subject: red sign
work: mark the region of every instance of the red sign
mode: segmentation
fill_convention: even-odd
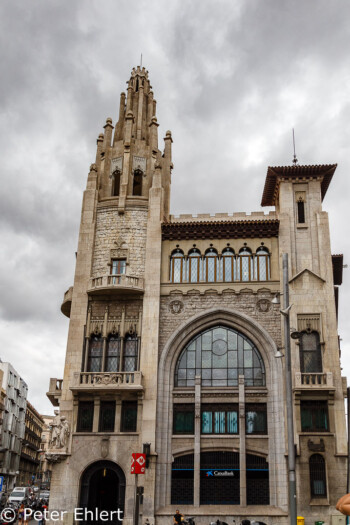
[[[145,472],[146,459],[146,455],[142,453],[133,453],[132,456],[131,474],[144,474]]]

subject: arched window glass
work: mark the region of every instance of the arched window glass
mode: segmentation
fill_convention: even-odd
[[[309,460],[310,484],[311,497],[316,498],[323,498],[327,497],[326,474],[326,469],[324,457],[319,454],[313,454]]]
[[[178,359],[175,370],[175,386],[195,386],[195,375],[201,375],[201,386],[238,386],[238,376],[244,374],[246,386],[265,386],[265,370],[262,358],[258,350],[247,337],[232,329],[221,326],[217,326],[206,331],[195,337],[185,348]]]
[[[231,282],[236,279],[236,264],[234,252],[231,248],[227,248],[223,250],[222,255],[222,269],[223,281],[226,282]]]
[[[105,371],[111,372],[115,372],[119,370],[120,358],[120,338],[118,334],[111,334],[108,338],[107,342],[106,355]]]
[[[89,342],[88,370],[90,372],[100,372],[102,369],[103,342],[101,335],[92,335]]]
[[[177,249],[172,252],[170,263],[170,281],[175,283],[179,283],[185,281],[185,259],[184,254],[181,249]]]
[[[143,173],[140,169],[136,169],[135,171],[134,169],[133,180],[133,195],[136,196],[141,196],[142,194],[142,181]]]
[[[211,248],[206,251],[203,262],[204,266],[204,274],[206,282],[216,282],[218,279],[218,263],[219,261],[217,251],[213,248]]]
[[[261,247],[257,249],[255,257],[254,274],[254,279],[261,281],[265,281],[270,279],[270,258],[268,249],[264,247]]]
[[[137,370],[138,362],[138,339],[136,334],[128,334],[125,338],[124,344],[123,363],[123,371],[131,372]]]
[[[199,282],[200,278],[200,271],[201,255],[198,249],[192,249],[188,254],[188,281],[191,282]]]
[[[120,187],[121,171],[117,169],[117,170],[114,171],[112,175],[113,179],[112,180],[112,195],[115,196],[119,196],[120,192]]]
[[[320,340],[318,332],[312,331],[314,332],[303,332],[300,341],[300,368],[302,373],[322,373],[322,358],[321,353]]]
[[[253,262],[251,250],[247,248],[242,248],[239,253],[239,256],[237,260],[237,268],[238,272],[239,280],[244,281],[248,281],[252,280],[253,270]]]

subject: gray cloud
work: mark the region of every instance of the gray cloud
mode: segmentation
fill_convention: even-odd
[[[338,162],[339,166],[324,203],[330,215],[333,252],[350,253],[350,241],[343,228],[349,221],[349,163],[347,149],[350,141],[348,123],[350,111],[348,57],[350,7],[346,1],[307,0],[303,2],[242,0],[237,2],[227,0],[186,2],[174,0],[165,4],[159,0],[59,2],[43,0],[27,3],[16,0],[4,0],[0,6],[0,56],[3,72],[0,87],[0,146],[2,155],[0,200],[2,249],[0,253],[0,324],[2,359],[11,361],[29,384],[31,401],[42,412],[53,411],[45,397],[50,376],[62,377],[68,323],[59,310],[64,291],[72,284],[82,196],[90,163],[95,159],[96,138],[103,128],[107,116],[116,119],[120,92],[124,90],[132,67],[138,64],[142,52],[143,63],[149,70],[157,102],[160,144],[167,128],[173,131],[173,153],[172,212],[258,211],[267,166],[290,164],[292,159],[292,126],[296,131],[297,155],[301,164]],[[349,299],[349,281],[346,271],[341,296],[340,332],[343,339],[343,372],[350,372],[347,314],[346,306]]]

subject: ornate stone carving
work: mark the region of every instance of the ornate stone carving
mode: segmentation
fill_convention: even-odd
[[[310,451],[319,452],[324,452],[325,450],[325,444],[323,439],[321,438],[319,443],[314,443],[310,438],[308,441],[308,448]]]
[[[117,157],[119,158],[115,158],[111,159],[110,170],[110,178],[111,178],[114,171],[117,170],[121,172],[122,172],[122,164],[123,158],[121,157]]]
[[[103,438],[101,441],[101,456],[102,458],[106,458],[108,456],[109,452],[109,438]]]
[[[58,453],[56,454],[50,453],[46,453],[45,457],[49,464],[50,463],[57,463],[67,458],[67,454]]]
[[[257,301],[256,306],[258,311],[262,313],[266,313],[270,311],[271,309],[271,301],[267,299],[264,298]]]
[[[96,384],[101,384],[105,385],[114,384],[120,384],[124,381],[123,380],[122,374],[118,373],[101,373],[93,376],[93,383]]]
[[[174,314],[178,314],[183,310],[184,306],[183,302],[179,300],[174,300],[169,303],[169,308],[170,312]]]
[[[138,169],[142,171],[144,176],[146,175],[146,158],[144,157],[137,156],[133,156],[133,171]]]

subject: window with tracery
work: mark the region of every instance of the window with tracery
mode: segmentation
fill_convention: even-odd
[[[265,281],[270,279],[270,257],[269,252],[266,247],[261,247],[257,249],[255,257],[255,276],[254,274],[255,279],[261,281]]]
[[[194,248],[188,253],[188,281],[191,282],[199,282],[200,280],[201,257],[200,251],[199,250]]]
[[[171,254],[170,271],[170,278],[171,282],[178,283],[185,281],[185,257],[183,251],[179,249],[177,249]]]
[[[112,195],[115,196],[119,196],[120,192],[121,172],[121,171],[117,169],[117,170],[114,171],[112,175]]]
[[[101,335],[95,335],[95,334],[91,336],[89,343],[88,366],[88,372],[100,372],[102,369],[103,344],[103,342]]]
[[[238,386],[238,375],[244,375],[246,386],[265,386],[265,370],[262,358],[258,350],[246,336],[230,328],[221,326],[209,329],[196,336],[185,348],[178,359],[175,370],[175,386],[195,386],[195,375],[201,375],[201,386]]]
[[[325,461],[322,455],[318,454],[313,454],[309,459],[310,485],[311,497],[316,498],[323,498],[327,497],[326,474],[326,468]]]
[[[132,194],[135,196],[142,196],[142,180],[143,174],[142,170],[138,169],[135,169],[133,175],[133,190]]]
[[[249,281],[253,280],[253,259],[251,250],[248,248],[242,248],[239,252],[239,256],[237,260],[237,265],[238,279],[241,281]]]
[[[120,363],[120,352],[121,342],[120,338],[118,334],[112,334],[107,338],[106,354],[105,371],[111,372],[115,372],[119,371]]]
[[[124,341],[123,365],[123,371],[130,372],[136,371],[138,368],[138,339],[136,334],[127,334]]]
[[[225,248],[222,253],[222,278],[224,282],[231,282],[237,279],[236,272],[236,262],[235,255],[234,251],[230,248]]]
[[[216,282],[218,279],[218,263],[219,261],[217,251],[213,248],[209,248],[205,253],[203,262],[204,268],[203,267],[204,279],[207,282]]]
[[[314,331],[309,332],[302,332],[302,335],[300,339],[300,369],[302,373],[322,373],[322,359],[320,342],[320,338],[318,332]]]

